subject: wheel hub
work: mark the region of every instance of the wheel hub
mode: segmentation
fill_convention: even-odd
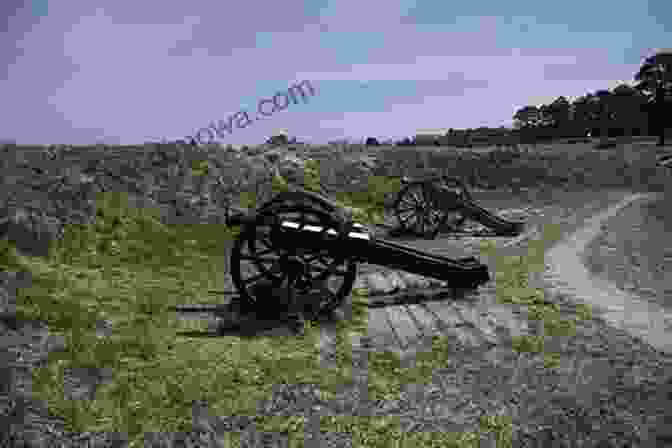
[[[282,262],[284,268],[292,287],[295,286],[298,288],[305,288],[309,286],[309,274],[308,265],[300,257],[293,255],[287,255]]]
[[[300,257],[293,255],[286,255],[284,262],[286,272],[296,277],[305,273],[306,271],[306,265]]]

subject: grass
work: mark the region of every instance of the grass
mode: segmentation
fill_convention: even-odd
[[[556,143],[541,145],[529,152],[519,153],[519,157],[511,158],[509,150],[494,150],[481,154],[449,148],[382,148],[376,153],[383,164],[379,174],[384,176],[421,175],[431,170],[440,171],[447,175],[461,177],[474,189],[481,181],[493,188],[510,190],[513,184],[522,187],[537,187],[543,184],[561,188],[583,189],[588,188],[642,188],[648,191],[661,191],[668,182],[668,173],[656,165],[656,158],[664,151],[654,146],[633,142],[607,150],[594,150],[591,144],[564,145]]]
[[[96,224],[69,227],[63,240],[51,250],[48,258],[23,257],[4,239],[0,248],[0,268],[30,270],[33,275],[32,286],[19,291],[17,310],[19,317],[45,320],[52,332],[65,336],[68,350],[50,354],[47,365],[33,372],[35,396],[46,401],[51,412],[63,418],[71,431],[116,431],[128,434],[132,446],[142,446],[144,433],[189,431],[192,421],[191,413],[193,400],[205,400],[215,415],[256,415],[259,401],[270,398],[274,384],[317,384],[326,399],[332,396],[345,385],[353,385],[351,337],[366,336],[368,315],[366,291],[353,291],[353,319],[337,325],[337,367],[326,370],[319,362],[319,327],[309,322],[302,337],[256,337],[251,339],[234,336],[201,339],[176,336],[176,332],[203,328],[177,319],[169,307],[187,303],[218,303],[219,298],[206,295],[206,290],[222,288],[227,265],[226,253],[238,230],[212,225],[162,226],[154,210],[129,208],[124,194],[105,194],[98,199]],[[353,433],[355,447],[403,446],[478,447],[479,433],[402,432],[396,417],[369,418],[341,415],[321,418],[321,430]],[[397,356],[389,352],[368,354],[368,387],[371,400],[396,400],[404,383],[424,383],[436,369],[451,363],[450,344],[446,338],[436,336],[430,352],[420,353],[412,367],[403,368]],[[559,320],[556,307],[543,301],[543,292],[528,287],[526,274],[543,262],[544,242],[531,242],[527,257],[502,257],[496,276],[499,302],[527,304],[534,318],[543,319],[556,335],[570,334],[574,323]],[[99,388],[94,399],[66,400],[63,381],[65,369],[80,367],[110,368],[114,374],[112,382]],[[302,414],[287,418],[257,417],[258,430],[289,434],[295,446],[302,446],[305,420]],[[339,198],[362,209],[358,218],[376,217],[385,188],[394,188],[394,180],[373,179],[370,195]],[[494,433],[500,447],[511,446],[511,421],[505,417],[482,417],[480,432]],[[525,336],[516,341],[513,348],[520,352],[543,352],[543,340]],[[105,318],[113,323],[113,336],[102,340],[95,336],[95,322]],[[230,446],[240,446],[239,434],[230,434]],[[543,236],[547,243],[558,239],[558,233]],[[493,245],[483,244],[482,253],[492,253]],[[546,353],[549,368],[558,358]],[[586,309],[577,310],[577,318],[586,317]]]

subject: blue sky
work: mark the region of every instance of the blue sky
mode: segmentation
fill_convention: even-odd
[[[510,125],[515,110],[527,104],[541,104],[562,95],[571,98],[625,81],[631,82],[643,58],[672,43],[672,1],[652,0],[626,4],[607,0],[548,2],[530,1],[502,2],[471,0],[467,2],[355,0],[263,1],[228,2],[197,0],[187,2],[72,0],[66,3],[46,0],[1,0],[0,5],[0,138],[27,144],[88,143],[130,144],[185,137],[214,121],[224,120],[244,108],[254,118],[258,102],[303,80],[309,80],[317,91],[307,104],[296,104],[220,139],[223,144],[257,144],[281,128],[305,142],[321,143],[342,138],[362,139],[368,135],[383,139],[415,135],[418,130]]]

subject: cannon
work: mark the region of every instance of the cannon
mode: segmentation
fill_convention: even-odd
[[[525,222],[509,221],[497,216],[476,204],[465,184],[458,178],[443,175],[429,177],[422,179],[411,179],[405,176],[401,180],[402,187],[393,204],[395,214],[402,231],[425,238],[434,239],[442,228],[452,232],[458,232],[462,230],[467,220],[474,220],[494,231],[497,236],[517,236],[525,229]]]
[[[295,188],[278,194],[254,212],[239,212],[227,218],[227,224],[232,227],[239,226],[240,231],[234,242],[229,265],[232,279],[239,295],[240,304],[255,310],[274,305],[263,302],[269,300],[267,291],[283,289],[291,295],[286,299],[291,302],[295,296],[309,296],[315,302],[310,305],[320,313],[328,313],[339,307],[352,290],[357,273],[357,263],[375,264],[447,281],[453,288],[474,288],[490,279],[488,268],[473,257],[455,259],[427,253],[383,239],[372,236],[362,224],[354,223],[343,207],[319,194]],[[256,285],[266,285],[260,290]]]

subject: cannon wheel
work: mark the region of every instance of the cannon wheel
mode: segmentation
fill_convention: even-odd
[[[445,227],[453,231],[459,231],[463,226],[467,218],[460,210],[459,206],[452,207],[442,203],[441,199],[446,197],[447,191],[454,192],[459,197],[466,200],[471,200],[471,196],[461,179],[443,176],[443,177],[430,180],[408,181],[399,193],[394,205],[395,214],[401,227],[405,231],[421,237],[435,239],[440,229]]]
[[[321,235],[327,239],[326,232],[335,231],[338,239],[347,237],[348,224],[336,213],[329,213],[330,203],[319,197],[295,192],[282,193],[260,209],[253,224],[245,226],[234,245],[231,257],[231,276],[241,298],[241,302],[252,310],[277,309],[277,303],[267,303],[271,298],[257,291],[264,291],[255,287],[262,284],[269,285],[275,290],[286,287],[290,273],[295,273],[296,279],[291,288],[294,297],[299,301],[301,296],[310,298],[309,308],[313,315],[326,315],[339,307],[350,293],[356,277],[356,262],[345,253],[318,247],[304,247],[279,226],[283,220],[295,222],[301,226],[310,225],[322,227]],[[332,247],[340,247],[337,243],[331,242]]]

